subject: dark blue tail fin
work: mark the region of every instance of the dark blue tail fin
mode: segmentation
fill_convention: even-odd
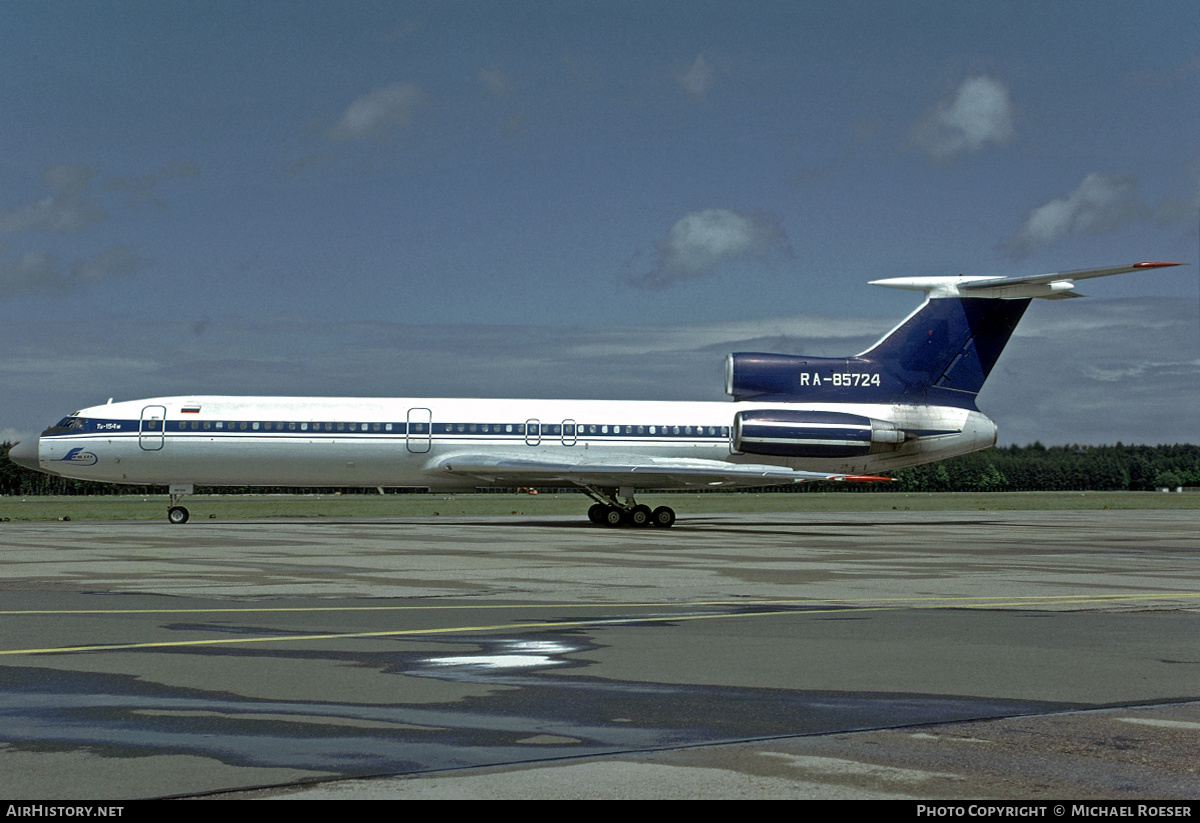
[[[1029,304],[1031,299],[1011,300],[988,298],[938,298],[929,300],[894,331],[861,356],[892,377],[898,390],[896,399],[926,396],[929,402],[974,408],[974,401]]]
[[[876,345],[854,358],[817,358],[773,354],[737,353],[726,358],[726,392],[738,400],[776,400],[783,402],[840,403],[928,403],[974,409],[976,397],[1032,298],[1059,299],[1083,296],[1074,291],[1074,281],[1175,266],[1180,264],[1145,262],[1130,265],[1020,277],[960,276],[904,277],[873,281],[878,286],[924,291],[926,302]]]
[[[930,403],[975,409],[975,398],[1028,305],[1029,299],[1015,300],[947,297],[927,300],[925,304],[869,350],[853,358],[822,358],[754,353],[735,353],[727,360],[727,392],[739,400],[777,400],[782,402],[845,403]]]

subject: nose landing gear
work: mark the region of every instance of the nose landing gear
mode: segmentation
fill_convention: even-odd
[[[168,521],[172,524],[182,524],[188,521],[190,515],[188,509],[178,504],[185,495],[193,494],[193,484],[171,484],[169,488],[170,506],[167,513]]]

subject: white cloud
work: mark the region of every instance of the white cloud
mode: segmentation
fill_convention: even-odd
[[[161,207],[165,206],[163,201],[155,195],[155,190],[159,184],[169,180],[199,177],[200,169],[196,164],[189,162],[169,163],[157,171],[144,175],[113,176],[107,179],[104,184],[105,188],[128,193],[130,204],[136,204],[144,200],[148,200]]]
[[[479,80],[490,94],[498,98],[508,98],[512,91],[512,80],[505,72],[493,69],[481,69],[478,74]]]
[[[128,248],[122,245],[115,245],[91,258],[74,261],[69,268],[68,279],[73,282],[78,281],[93,281],[102,280],[115,276],[130,276],[148,262],[145,259],[137,256]]]
[[[1167,226],[1182,224],[1190,227],[1194,235],[1196,229],[1200,222],[1200,176],[1196,170],[1197,164],[1193,164],[1182,179],[1187,181],[1191,191],[1183,197],[1167,196],[1153,209],[1153,217],[1160,226]]]
[[[1195,442],[1200,433],[1200,420],[1179,411],[1200,405],[1200,361],[1196,360],[1197,301],[1166,298],[1138,298],[1107,301],[1094,299],[1035,302],[1010,342],[979,398],[979,407],[1000,426],[1000,444],[1040,441],[1044,443],[1164,443]]]
[[[417,86],[406,83],[398,83],[376,89],[352,102],[335,125],[326,133],[331,140],[356,140],[381,137],[391,131],[409,125],[417,109],[424,101],[424,96]]]
[[[747,257],[762,260],[775,256],[791,256],[784,231],[777,218],[764,215],[746,215],[725,209],[710,209],[688,214],[674,224],[657,250],[657,264],[654,269],[632,279],[634,285],[650,288],[660,288],[706,275],[720,264],[728,260]]]
[[[1094,172],[1088,174],[1076,189],[1064,197],[1054,199],[1030,211],[1017,234],[1004,245],[1016,256],[1027,254],[1036,247],[1049,244],[1063,237],[1084,233],[1100,233],[1146,215],[1149,210],[1133,193],[1135,181],[1128,177],[1112,177]]]
[[[510,75],[498,69],[485,69],[478,71],[478,80],[489,95],[499,101],[504,101],[503,108],[508,112],[501,124],[501,132],[510,135],[519,132],[523,127],[526,115],[524,108],[519,107],[515,108],[511,100],[513,96],[514,84]]]
[[[1152,375],[1176,375],[1194,382],[1196,375],[1200,375],[1200,360],[1151,361],[1113,364],[1106,362],[1083,366],[1082,373],[1093,380],[1112,383],[1131,380],[1141,381]]]
[[[51,285],[58,282],[57,263],[55,256],[45,252],[28,252],[17,259],[0,263],[0,289],[5,293],[21,292],[33,290],[45,285]]]
[[[13,260],[0,262],[0,293],[5,294],[27,292],[50,287],[62,289],[84,282],[105,280],[113,276],[128,276],[139,270],[148,261],[137,256],[127,246],[115,245],[93,257],[73,261],[64,268],[60,265],[57,257],[48,253],[39,251],[28,252]]]
[[[107,177],[100,186],[92,186],[98,174],[89,166],[72,164],[57,164],[49,166],[43,174],[42,181],[50,194],[26,205],[0,212],[0,234],[16,234],[30,229],[62,234],[76,233],[88,225],[107,219],[109,215],[105,208],[93,199],[98,190],[121,191],[129,194],[129,202],[134,205],[143,200],[149,200],[160,206],[165,205],[155,194],[155,190],[163,181],[199,176],[199,168],[189,161],[169,164],[149,174]]]
[[[172,163],[147,175],[113,176],[96,185],[97,172],[85,165],[57,164],[49,166],[42,175],[42,183],[51,193],[33,203],[0,212],[0,236],[39,231],[71,235],[110,216],[105,208],[92,198],[109,190],[128,193],[130,206],[147,199],[161,206],[165,205],[155,194],[155,190],[163,181],[198,176],[199,170],[195,163]],[[132,274],[148,262],[123,244],[111,245],[103,251],[64,264],[57,255],[43,250],[17,250],[16,243],[0,242],[0,298],[8,294],[33,291],[43,288],[66,288],[85,282]]]
[[[0,211],[0,233],[13,234],[29,230],[38,230],[56,233],[73,233],[92,223],[105,219],[108,215],[103,207],[86,196],[86,192],[95,174],[90,168],[81,165],[57,164],[49,167],[43,175],[43,182],[53,193],[30,204],[10,210]]]
[[[686,71],[678,73],[678,79],[681,85],[688,94],[694,98],[701,99],[705,96],[711,81],[712,71],[704,59],[703,55],[698,55],[692,65]]]
[[[1012,140],[1015,135],[1013,107],[1007,87],[1000,81],[984,76],[965,79],[952,96],[941,101],[913,126],[910,135],[913,143],[935,160],[947,160],[956,155],[977,151],[989,143],[1003,144]]]

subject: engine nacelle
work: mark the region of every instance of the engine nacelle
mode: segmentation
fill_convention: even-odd
[[[816,402],[881,402],[881,394],[889,394],[892,388],[877,365],[861,358],[828,358],[761,353],[734,353],[727,356],[725,364],[725,391],[736,400],[743,400],[776,398],[790,402],[807,399]]]
[[[739,401],[761,396],[793,394],[798,384],[796,376],[814,358],[778,354],[756,353],[735,353],[727,355],[725,363],[725,392]]]
[[[761,409],[739,412],[735,415],[731,435],[731,445],[735,451],[756,454],[789,457],[833,458],[856,457],[895,449],[905,438],[905,434],[892,423],[862,416],[838,412],[802,411]]]

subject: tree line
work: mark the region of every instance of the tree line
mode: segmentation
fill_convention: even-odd
[[[894,491],[1114,491],[1118,490],[1149,491],[1161,487],[1200,486],[1200,445],[1157,445],[1070,446],[1048,447],[1035,443],[1031,445],[993,448],[936,463],[910,467],[895,472],[897,483],[887,484]]]
[[[897,482],[886,484],[863,484],[849,487],[839,484],[805,484],[781,489],[809,492],[854,490],[868,493],[961,491],[968,492],[1009,491],[1148,491],[1159,487],[1200,486],[1200,445],[1181,445],[1047,446],[1038,444],[992,448],[940,462],[905,468],[892,473]],[[165,494],[166,486],[130,486],[62,478],[29,470],[6,459],[13,442],[0,442],[0,495],[76,495]],[[322,493],[348,489],[311,488],[307,489],[254,487],[255,492]],[[237,493],[250,491],[244,487],[196,487],[196,493]]]

